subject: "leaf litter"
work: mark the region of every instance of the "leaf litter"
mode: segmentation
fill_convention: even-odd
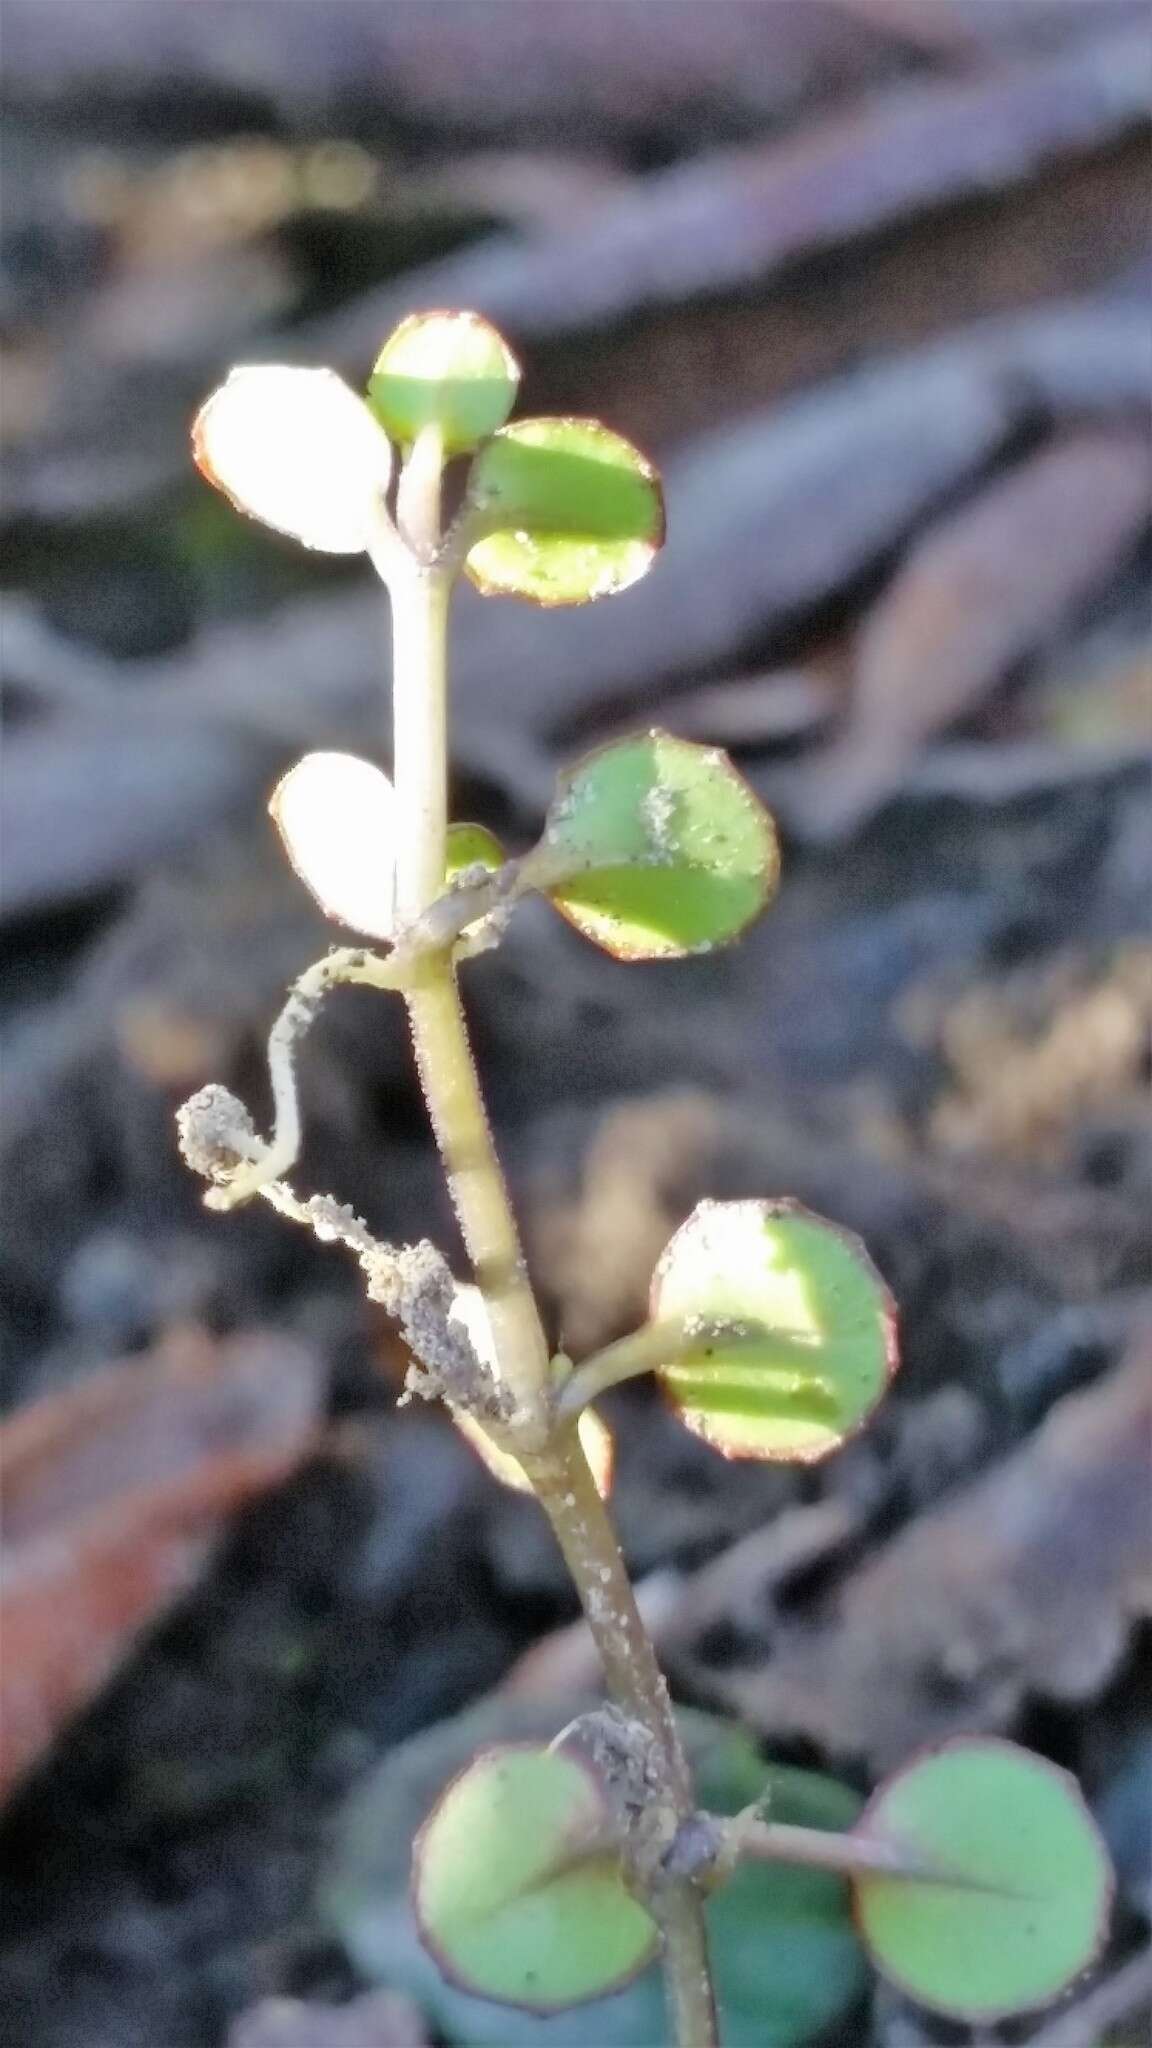
[[[1125,1353],[1147,1308],[1151,1161],[1137,966],[1151,852],[1138,711],[1147,656],[1138,493],[1149,385],[1142,10],[1099,0],[992,10],[958,0],[692,9],[527,7],[517,66],[478,64],[476,9],[384,9],[358,32],[387,54],[399,124],[346,147],[367,201],[315,207],[313,110],[372,84],[342,1],[246,45],[219,34],[221,10],[115,0],[100,22],[13,0],[8,73],[29,180],[19,202],[39,268],[4,254],[15,423],[5,515],[15,563],[3,654],[9,763],[5,919],[14,959],[6,1029],[10,1401],[98,1385],[110,1359],[150,1379],[173,1321],[226,1329],[260,1381],[257,1463],[196,1463],[168,1395],[142,1396],[133,1458],[112,1459],[105,1503],[68,1453],[35,1513],[88,1614],[133,1528],[118,1610],[45,1680],[35,1742],[57,1739],[10,1807],[15,1939],[0,1952],[0,1996],[36,2016],[33,2048],[215,2048],[261,1998],[280,2002],[268,2024],[355,2031],[364,1987],[310,1918],[320,1831],[383,1747],[475,1697],[572,1614],[532,1504],[498,1495],[451,1433],[391,1410],[393,1350],[336,1273],[252,1218],[228,1242],[204,1227],[168,1147],[171,1103],[216,1071],[242,1086],[282,983],[325,943],[320,921],[275,867],[263,803],[278,774],[309,747],[381,750],[378,601],[339,574],[245,551],[201,519],[182,451],[187,415],[244,343],[282,361],[336,360],[357,384],[390,317],[445,280],[534,340],[535,405],[597,414],[660,451],[671,515],[665,559],[621,605],[540,619],[464,597],[456,639],[459,803],[517,850],[533,836],[564,759],[654,720],[728,748],[790,826],[774,919],[737,951],[669,967],[618,969],[527,909],[469,984],[495,1113],[557,1337],[579,1356],[636,1319],[657,1252],[697,1199],[791,1193],[863,1235],[905,1311],[902,1392],[821,1476],[724,1468],[635,1388],[618,1396],[619,1516],[684,1695],[747,1702],[769,1736],[858,1771],[951,1722],[1052,1731],[1124,1843],[1147,1708],[1132,1655],[1143,1597],[1133,1456],[1145,1413]],[[309,1170],[396,1238],[447,1235],[397,1022],[351,991],[319,1021],[304,1073]],[[270,107],[303,183],[275,218],[219,217],[186,243],[168,230],[181,178],[202,197]],[[867,801],[829,851],[806,795],[840,729],[871,759]],[[545,218],[502,184],[508,147],[575,182]],[[77,208],[96,148],[137,183],[105,225]],[[175,54],[185,69],[172,137],[133,139]],[[119,49],[133,62],[98,87],[124,148],[86,132],[85,83]],[[311,1359],[289,1447],[273,1356]],[[309,1433],[329,1373],[341,1426],[285,1485]],[[894,2048],[909,2020],[880,1999],[852,2040]]]

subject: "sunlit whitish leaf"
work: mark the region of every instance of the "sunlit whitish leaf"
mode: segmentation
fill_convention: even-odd
[[[395,907],[395,798],[391,782],[379,768],[357,757],[339,752],[318,752],[305,756],[279,783],[268,804],[293,868],[328,916],[365,935],[386,940],[393,935]]]
[[[530,1494],[533,1489],[516,1457],[495,1443],[478,1422],[465,1411],[453,1411],[458,1428],[494,1477],[512,1490]],[[590,1407],[581,1413],[577,1427],[580,1442],[588,1461],[598,1492],[604,1500],[610,1496],[614,1467],[614,1443],[610,1429]],[[453,1318],[464,1324],[477,1355],[489,1365],[495,1364],[488,1313],[481,1291],[471,1283],[457,1286],[452,1309]]]
[[[283,366],[254,366],[236,368],[196,415],[192,435],[195,459],[203,474],[243,512],[315,549],[332,553],[358,553],[369,547],[391,472],[392,447],[366,405],[332,370]]]

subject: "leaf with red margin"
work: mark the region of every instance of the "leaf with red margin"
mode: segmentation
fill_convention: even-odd
[[[446,1787],[415,1839],[411,1899],[422,1939],[450,1981],[478,1996],[545,2015],[609,1994],[627,1983],[652,1960],[659,1936],[648,1911],[625,1889],[606,1791],[587,1759],[565,1750],[510,1745],[481,1753]]]
[[[856,1924],[876,1966],[910,1997],[961,2020],[988,2022],[1049,2003],[1094,1961],[1107,1930],[1115,1884],[1105,1846],[1074,1779],[1045,1759],[997,1737],[958,1738],[913,1758],[875,1793],[853,1831],[873,1839],[892,1840],[957,1877],[955,1883],[870,1875],[853,1879]]]
[[[656,1373],[686,1426],[726,1456],[809,1463],[828,1454],[864,1423],[884,1393],[898,1360],[895,1304],[858,1238],[790,1201],[701,1202],[669,1243],[655,1268],[650,1311],[653,1323],[678,1322],[697,1341]]]

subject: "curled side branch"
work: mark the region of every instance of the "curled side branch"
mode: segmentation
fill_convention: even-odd
[[[363,947],[333,950],[296,979],[269,1035],[267,1054],[274,1109],[272,1139],[261,1141],[247,1112],[221,1088],[210,1105],[210,1090],[204,1090],[179,1112],[181,1144],[189,1164],[212,1183],[205,1197],[206,1206],[223,1212],[238,1206],[282,1179],[298,1157],[301,1135],[294,1053],[314,1020],[324,996],[337,985],[362,985],[403,992],[422,958],[457,947],[467,955],[494,944],[512,904],[532,886],[520,864],[512,861],[494,872],[475,872],[439,897],[417,921],[399,934],[393,950],[385,958]],[[228,1103],[223,1144],[209,1144],[202,1163],[190,1155],[188,1112],[196,1105],[196,1126],[204,1133],[210,1108],[219,1116],[222,1102]]]
[[[277,1212],[313,1231],[321,1242],[341,1244],[354,1253],[365,1276],[367,1295],[395,1318],[418,1364],[409,1371],[405,1394],[441,1399],[489,1424],[505,1424],[511,1413],[510,1396],[499,1387],[491,1365],[477,1353],[464,1322],[455,1313],[457,1285],[443,1256],[427,1241],[400,1247],[376,1239],[350,1207],[322,1194],[303,1199],[281,1178],[260,1178],[254,1188]],[[213,1083],[185,1102],[178,1116],[181,1151],[190,1168],[206,1177],[235,1176],[240,1164],[263,1176],[275,1147],[264,1147],[244,1106],[224,1088]]]

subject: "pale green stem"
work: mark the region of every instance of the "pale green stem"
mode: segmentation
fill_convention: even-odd
[[[900,1881],[939,1885],[1003,1897],[1020,1896],[1009,1888],[954,1871],[895,1840],[851,1832],[840,1833],[740,1816],[730,1824],[719,1824],[729,1837],[729,1852],[732,1858],[774,1862],[827,1871],[846,1877],[885,1877]]]
[[[946,1881],[942,1872],[894,1842],[850,1834],[756,1820],[733,1823],[734,1847],[741,1858],[782,1863],[827,1871],[849,1877],[860,1875],[879,1875],[926,1881]]]
[[[612,1693],[623,1710],[651,1730],[663,1756],[675,1817],[686,1818],[692,1807],[690,1778],[667,1694],[612,1528],[573,1429],[556,1430],[552,1416],[549,1353],[480,1092],[454,969],[448,947],[427,956],[404,990],[421,1081],[471,1263],[487,1307],[498,1374],[516,1401],[517,1451],[568,1562]],[[446,623],[453,568],[433,561],[439,521],[439,470],[419,441],[399,482],[398,509],[405,536],[425,560],[387,565],[393,612],[394,756],[397,804],[397,907],[402,923],[417,918],[444,889],[446,813]],[[651,1903],[663,1926],[669,2007],[677,2048],[717,2048],[702,1896],[689,1880],[661,1886]]]
[[[577,1587],[596,1641],[611,1695],[624,1712],[650,1728],[671,1765],[677,1802],[691,1804],[691,1782],[675,1723],[667,1687],[637,1605],[611,1521],[574,1428],[558,1431],[545,1453],[520,1456],[526,1475],[547,1508],[559,1546]]]
[[[702,1898],[693,1885],[669,1885],[663,1893],[657,1911],[664,1942],[664,1971],[666,2003],[673,2039],[679,2048],[719,2048],[719,2030],[712,1976],[707,1927]]]
[[[397,518],[401,536],[410,552],[419,560],[431,564],[439,549],[441,537],[441,482],[445,456],[442,429],[434,420],[420,428],[402,466],[397,489]]]
[[[582,1361],[567,1378],[557,1404],[558,1416],[571,1418],[613,1386],[700,1353],[710,1342],[723,1343],[726,1357],[744,1346],[753,1354],[763,1351],[764,1333],[737,1324],[702,1327],[698,1319],[672,1318],[649,1324]]]
[[[409,559],[391,577],[393,657],[393,747],[397,860],[396,879],[396,914],[400,926],[415,921],[445,888],[447,805],[446,648],[450,586],[442,572]]]
[[[420,1079],[465,1244],[487,1308],[494,1351],[501,1379],[514,1396],[520,1424],[530,1441],[543,1442],[547,1435],[548,1347],[539,1320],[503,1178],[496,1167],[493,1143],[477,1079],[455,972],[447,953],[429,958],[405,994]]]
[[[607,1688],[616,1705],[656,1737],[667,1776],[670,1823],[688,1818],[694,1807],[692,1782],[667,1687],[637,1605],[613,1526],[573,1426],[556,1431],[549,1449],[541,1455],[517,1454],[548,1518],[574,1582],[603,1667]],[[680,2048],[718,2048],[719,2039],[702,1894],[691,1881],[670,1881],[654,1888],[646,1901],[662,1931],[665,1992],[672,2040]]]

